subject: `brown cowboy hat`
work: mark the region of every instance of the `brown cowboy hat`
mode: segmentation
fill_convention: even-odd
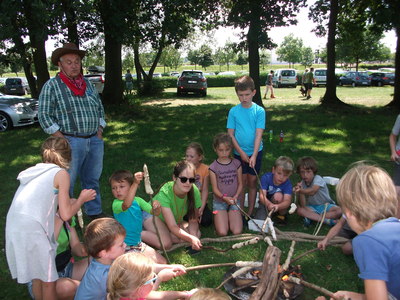
[[[63,47],[55,49],[52,53],[51,60],[54,65],[58,66],[59,58],[66,54],[75,54],[79,55],[81,59],[85,56],[86,52],[87,51],[82,50],[78,50],[80,49],[73,43],[67,43],[63,45]]]

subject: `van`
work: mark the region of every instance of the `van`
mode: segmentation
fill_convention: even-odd
[[[327,75],[327,69],[325,68],[316,68],[314,71],[314,76],[316,84],[316,86],[325,85],[326,85]]]
[[[5,82],[5,93],[9,95],[20,95],[18,96],[26,95],[30,93],[30,90],[29,85],[26,79],[27,78],[19,77],[16,77],[12,78],[7,78]]]
[[[276,69],[274,73],[273,82],[272,82],[274,87],[282,87],[286,86],[287,87],[291,87],[295,88],[297,85],[297,71],[294,69]]]

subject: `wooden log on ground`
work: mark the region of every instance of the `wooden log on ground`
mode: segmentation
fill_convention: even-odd
[[[280,262],[281,250],[274,246],[269,246],[264,257],[263,264],[262,273],[262,277],[260,278],[260,282],[250,298],[250,300],[261,300],[259,299],[268,300],[275,299],[275,290],[278,283],[278,266]]]

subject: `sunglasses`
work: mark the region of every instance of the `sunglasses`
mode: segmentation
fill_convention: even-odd
[[[189,179],[189,183],[193,183],[191,184],[195,183],[195,178],[193,177],[189,178],[185,177],[178,177],[182,183],[186,183]]]
[[[153,278],[145,282],[143,285],[151,284],[155,284],[153,283],[158,279],[158,275],[156,274],[154,274]]]

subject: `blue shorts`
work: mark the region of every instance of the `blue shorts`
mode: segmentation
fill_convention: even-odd
[[[321,215],[324,211],[325,209],[325,204],[321,204],[323,205],[306,205],[306,207],[311,209],[314,212]],[[327,213],[331,208],[336,207],[338,206],[334,204],[328,204],[326,209]]]
[[[143,222],[151,217],[153,216],[149,213],[145,211],[142,211],[142,216]]]
[[[242,161],[240,155],[233,154],[235,155],[233,156],[241,162],[242,170],[242,174],[250,174],[256,176],[256,174],[254,170],[255,169],[256,170],[257,174],[259,174],[261,167],[262,158],[263,150],[262,150],[258,152],[258,154],[256,160],[255,168],[251,168],[248,163]]]
[[[215,214],[219,211],[235,211],[240,209],[236,206],[238,205],[229,205],[225,202],[217,200],[213,200],[213,214]]]

